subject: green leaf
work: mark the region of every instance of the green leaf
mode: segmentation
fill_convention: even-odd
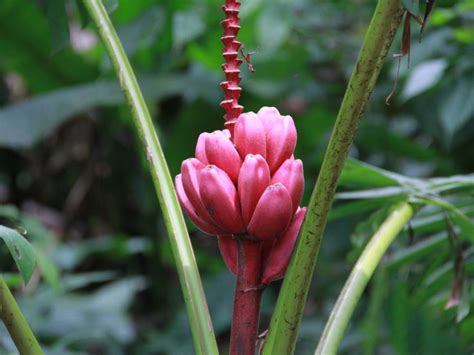
[[[52,56],[51,35],[46,17],[41,12],[34,1],[24,0],[2,0],[0,4],[0,51],[1,55],[0,68],[6,71],[12,71],[18,74],[26,85],[28,92],[33,94],[55,89],[64,85],[70,85],[96,79],[96,69],[77,54],[70,48],[65,48]]]
[[[178,48],[189,42],[199,36],[203,32],[205,28],[201,13],[195,9],[191,9],[190,11],[182,12],[176,12],[173,18],[173,45]]]
[[[469,281],[470,280],[465,279],[463,288],[461,296],[459,300],[459,303],[457,307],[457,311],[456,320],[458,323],[465,319],[469,314],[470,312],[470,305],[471,301],[470,292],[471,285]]]
[[[113,13],[119,6],[119,0],[103,0],[103,3],[106,9],[109,14]]]
[[[56,52],[64,48],[69,42],[70,35],[69,31],[69,27],[68,18],[66,11],[65,2],[64,0],[47,0],[45,6],[47,18],[52,40],[52,51]]]
[[[49,285],[54,288],[57,288],[59,285],[59,271],[55,264],[51,261],[50,257],[45,254],[42,250],[35,246],[35,252],[37,259],[38,266],[41,272],[41,274]]]
[[[20,213],[17,207],[13,205],[0,205],[0,217],[4,218],[8,220],[16,220],[20,218]]]
[[[348,159],[345,164],[339,181],[339,186],[344,186],[358,188],[365,188],[384,187],[401,185],[409,179],[409,178],[372,166],[354,159]]]
[[[412,69],[406,82],[403,90],[402,95],[406,100],[416,96],[426,91],[436,85],[442,77],[447,66],[447,61],[444,59],[436,59],[421,63]]]
[[[373,210],[382,206],[386,204],[393,204],[400,198],[396,195],[395,198],[390,198],[386,197],[379,199],[376,198],[372,199],[366,199],[354,201],[349,202],[337,203],[333,206],[330,212],[329,220],[332,221],[340,219],[351,216],[362,214]]]
[[[464,175],[452,176],[444,178],[433,178],[429,179],[430,189],[431,193],[446,193],[447,191],[465,189],[470,189],[474,188],[474,174]]]
[[[474,224],[465,213],[449,202],[445,200],[436,197],[426,196],[412,198],[414,202],[420,202],[424,204],[432,204],[442,208],[448,212],[454,223],[460,230],[460,237],[471,242],[474,242]]]
[[[259,41],[263,51],[267,51],[269,52],[277,49],[286,41],[290,33],[290,25],[288,21],[288,14],[286,13],[284,8],[279,8],[275,3],[274,5],[265,7],[260,16],[257,23],[257,33]]]
[[[89,15],[88,14],[87,10],[84,5],[83,0],[76,0],[75,2],[79,15],[81,23],[81,27],[84,28],[91,20]]]
[[[336,194],[336,199],[377,199],[391,197],[401,195],[406,195],[406,191],[402,188],[393,186],[395,187],[389,187],[374,189],[363,190],[347,192],[343,192]]]
[[[454,88],[450,88],[449,92],[446,93],[446,96],[440,108],[440,121],[441,125],[444,129],[444,134],[450,145],[455,134],[464,127],[468,120],[472,118],[474,114],[474,86],[473,84],[474,78],[470,78],[463,78],[458,81]]]
[[[439,152],[433,148],[420,143],[405,134],[399,132],[391,125],[387,125],[386,117],[382,117],[375,123],[368,121],[363,122],[356,138],[356,143],[358,148],[362,148],[371,152],[385,153],[388,157],[399,157],[403,158],[410,157],[418,160],[431,161],[440,161],[443,157],[439,156]],[[391,119],[399,122],[404,120],[404,116],[396,116]]]
[[[147,11],[136,19],[130,24],[120,27],[117,32],[126,52],[128,56],[132,56],[139,48],[151,46],[155,40],[158,33],[162,30],[165,19],[163,9],[155,6],[147,9]]]
[[[413,262],[434,252],[439,249],[443,245],[448,243],[448,236],[446,232],[443,232],[438,234],[424,240],[414,245],[407,248],[402,249],[395,252],[388,257],[384,263],[384,266],[390,269],[395,269],[404,265],[412,264]]]
[[[384,315],[384,305],[389,289],[387,288],[388,280],[388,273],[383,268],[379,268],[374,276],[373,285],[369,297],[370,297],[367,311],[362,324],[362,332],[364,336],[362,341],[364,354],[376,354],[377,344],[380,342],[382,335],[379,328],[383,325]]]
[[[413,16],[418,17],[420,13],[419,8],[419,0],[401,0],[401,2],[403,5]]]
[[[15,230],[0,225],[0,238],[4,241],[20,272],[25,283],[28,283],[32,275],[35,268],[36,256],[33,248],[29,242],[19,233]]]
[[[373,213],[367,218],[357,224],[353,233],[351,234],[350,239],[354,247],[351,251],[349,257],[350,261],[355,261],[360,255],[361,250],[365,247],[367,243],[374,234],[380,227],[389,214],[393,206],[389,205],[383,208],[379,209]]]
[[[74,86],[36,96],[30,100],[7,106],[0,110],[0,146],[16,149],[21,149],[30,147],[49,134],[59,125],[72,116],[98,105],[107,106],[122,104],[125,100],[117,82],[113,81],[97,81],[93,83]],[[219,97],[216,93],[218,87],[212,80],[186,75],[155,78],[145,78],[141,83],[145,97],[154,99],[173,94],[186,94],[191,91],[204,96],[210,100],[214,100]]]

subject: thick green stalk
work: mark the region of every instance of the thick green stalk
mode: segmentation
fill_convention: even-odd
[[[366,104],[373,89],[385,58],[390,47],[402,17],[403,9],[398,0],[379,0],[350,80],[327,148],[319,176],[311,197],[305,222],[302,228],[301,234],[290,263],[270,326],[263,353],[264,355],[277,354],[289,354],[293,352],[314,268],[316,262],[328,215],[334,196],[338,180]]]
[[[22,355],[39,355],[43,354],[39,344],[34,335],[28,323],[17,304],[7,285],[2,277],[0,275],[0,318],[5,325],[19,352]]]
[[[414,212],[413,208],[407,203],[403,203],[395,208],[384,222],[372,237],[359,258],[343,288],[332,311],[314,355],[327,355],[336,354],[338,348],[353,312],[377,266],[380,262],[384,254],[395,238],[412,217]]]
[[[88,12],[98,28],[101,38],[105,45],[125,96],[130,108],[143,148],[143,152],[146,156],[165,220],[178,271],[193,335],[197,354],[217,354],[218,351],[206,300],[186,225],[176,195],[170,173],[151,118],[135,76],[114,28],[103,5],[100,0],[83,0]]]

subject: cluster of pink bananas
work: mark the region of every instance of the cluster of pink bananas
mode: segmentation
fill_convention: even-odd
[[[204,232],[219,237],[219,248],[227,265],[232,272],[236,273],[238,248],[236,238],[244,238],[262,243],[262,260],[261,283],[266,284],[283,276],[292,253],[306,210],[299,207],[304,187],[303,166],[301,160],[295,160],[293,154],[296,143],[296,130],[293,120],[290,116],[281,116],[276,108],[264,107],[256,114],[252,112],[241,114],[235,123],[233,135],[227,130],[203,133],[199,137],[196,148],[196,157],[183,161],[181,172],[176,178],[177,193],[182,206],[195,224]]]

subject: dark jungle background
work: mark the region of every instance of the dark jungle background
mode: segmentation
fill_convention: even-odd
[[[5,247],[0,245],[0,267],[47,354],[190,354],[194,352],[179,284],[165,227],[147,168],[145,155],[138,145],[129,113],[104,48],[79,1],[1,0],[0,5],[0,223],[23,231],[38,251],[40,268],[25,288]],[[372,95],[350,155],[354,159],[407,176],[421,178],[467,174],[474,172],[474,0],[438,1],[421,44],[418,25],[412,22],[412,46],[409,69],[405,57],[401,62],[398,86],[388,106],[385,101],[396,81],[398,61],[392,56],[400,50],[401,32],[397,36]],[[261,106],[276,106],[282,113],[294,116],[298,131],[297,156],[304,160],[306,183],[304,204],[307,204],[344,91],[376,2],[367,0],[337,1],[323,0],[242,0],[240,37],[256,71],[252,75],[243,64],[242,103],[247,110],[257,111]],[[474,301],[474,233],[455,244],[457,234],[442,211],[434,207],[419,214],[397,240],[366,291],[344,338],[340,354],[471,354],[474,350],[474,317],[470,311]],[[178,173],[182,159],[192,156],[198,133],[222,128],[221,91],[218,84],[223,80],[220,35],[221,1],[111,0],[105,2],[140,82],[159,133],[172,174]],[[303,320],[296,354],[312,354],[336,298],[366,239],[381,222],[391,198],[382,196],[375,207],[337,201],[324,239]],[[188,224],[221,351],[226,351],[230,324],[234,279],[219,256],[215,239],[203,235]],[[365,189],[366,170],[358,166],[344,175],[339,191]],[[275,283],[266,291],[261,322],[262,331],[267,326],[281,283]],[[474,216],[474,194],[465,192],[451,201],[468,216]],[[4,327],[0,326],[0,354],[16,353]],[[457,292],[454,306],[446,310],[446,303]]]

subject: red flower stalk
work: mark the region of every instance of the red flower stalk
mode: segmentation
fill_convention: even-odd
[[[225,74],[226,80],[220,84],[224,91],[224,99],[220,104],[226,112],[224,118],[226,121],[226,126],[233,134],[233,125],[235,121],[243,111],[243,106],[239,105],[238,100],[240,96],[241,89],[239,85],[241,80],[240,75],[240,66],[242,62],[238,57],[238,55],[241,44],[237,39],[237,35],[240,29],[239,22],[239,12],[240,2],[237,0],[226,0],[226,4],[222,6],[225,14],[225,19],[221,22],[224,32],[221,38],[223,45],[223,56],[226,63],[222,65]]]
[[[296,129],[291,116],[282,116],[276,108],[264,107],[257,112],[242,113],[243,108],[238,102],[240,95],[240,66],[243,62],[237,57],[242,44],[236,39],[240,29],[238,16],[240,4],[239,0],[227,0],[223,8],[226,17],[221,23],[225,33],[222,35],[225,81],[220,84],[224,91],[224,99],[220,104],[225,110],[225,130],[201,134],[196,145],[195,157],[182,162],[181,174],[176,177],[176,189],[181,204],[193,222],[204,232],[218,237],[220,251],[228,268],[237,276],[230,346],[230,355],[254,355],[258,330],[260,303],[262,291],[269,283],[283,277],[289,262],[306,210],[299,207],[304,187],[303,165],[300,160],[295,160],[293,154],[296,143]],[[242,53],[252,72],[249,56]]]
[[[303,163],[294,159],[293,154],[296,143],[296,129],[291,116],[282,116],[276,108],[264,107],[257,112],[242,113],[235,122],[234,137],[226,130],[200,134],[197,144],[195,157],[182,162],[181,174],[176,177],[177,193],[182,206],[196,225],[207,234],[218,236],[220,251],[228,267],[237,277],[233,322],[231,338],[231,354],[253,354],[258,327],[259,308],[262,289],[271,282],[283,277],[289,262],[306,210],[299,207],[304,187]]]

